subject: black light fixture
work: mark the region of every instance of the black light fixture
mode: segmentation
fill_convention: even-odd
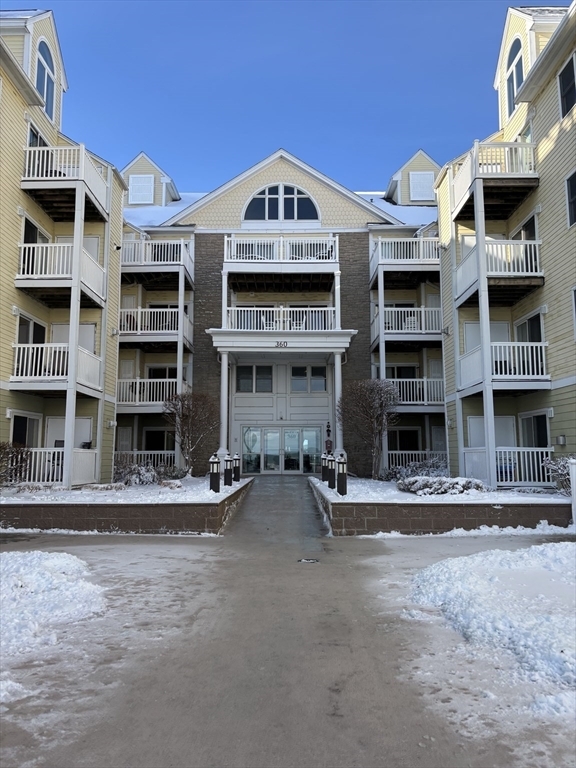
[[[224,459],[224,467],[225,465],[224,474],[224,486],[232,486],[232,481],[233,459],[228,453]]]
[[[209,461],[210,486],[210,490],[216,493],[220,493],[220,459],[215,452],[211,457]]]
[[[233,457],[233,482],[240,482],[240,456],[236,453]]]
[[[347,493],[347,459],[342,452],[336,461],[337,469],[337,491],[339,495],[345,496]]]
[[[335,489],[336,485],[335,478],[335,467],[336,461],[334,455],[330,453],[327,458],[328,472],[328,485],[330,489]]]

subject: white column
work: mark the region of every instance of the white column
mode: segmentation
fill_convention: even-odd
[[[474,182],[474,201],[477,254],[476,252],[478,275],[478,291],[483,380],[483,402],[487,474],[488,486],[496,487],[497,478],[496,467],[496,451],[492,374],[490,326],[490,311],[487,278],[485,215],[483,187],[483,180],[476,178]]]
[[[228,292],[228,276],[226,271],[222,271],[222,313],[221,328],[223,329],[227,327],[227,314]]]
[[[176,392],[181,395],[183,390],[183,372],[184,350],[184,329],[185,315],[184,311],[185,291],[185,279],[184,266],[181,264],[178,270],[179,283],[178,290],[178,328],[177,351],[177,387]],[[175,465],[178,467],[183,467],[182,453],[180,443],[175,440]]]
[[[571,495],[572,517],[573,520],[576,521],[576,459],[568,459],[570,476],[571,484]]]
[[[220,400],[220,446],[218,450],[218,454],[221,458],[228,453],[228,443],[227,439],[228,427],[228,352],[221,352],[221,377]]]
[[[83,182],[76,182],[75,197],[75,206],[71,289],[69,319],[69,330],[68,369],[66,395],[64,449],[63,474],[62,478],[63,486],[70,488],[72,481],[72,467],[75,431],[78,352],[80,306],[81,293],[80,288],[80,267],[83,244],[84,228],[85,194]]]
[[[340,288],[340,282],[341,272],[337,270],[334,274],[334,293],[335,315],[336,330],[341,330],[341,311]]]
[[[465,476],[464,449],[463,413],[463,408],[462,399],[457,392],[455,401],[456,411],[456,425],[457,435],[458,457],[458,476]]]
[[[377,284],[378,290],[378,319],[379,327],[378,331],[379,335],[379,367],[380,371],[379,376],[380,380],[386,380],[386,350],[385,327],[385,301],[384,292],[385,290],[384,269],[383,265],[378,264],[378,280]],[[388,441],[388,434],[386,430],[382,438],[382,463],[381,470],[389,468]]]
[[[342,394],[342,353],[334,353],[334,400],[335,416],[337,412],[337,406]],[[344,448],[343,443],[343,431],[342,426],[336,416],[334,420],[335,426],[335,449],[333,453],[342,452]]]

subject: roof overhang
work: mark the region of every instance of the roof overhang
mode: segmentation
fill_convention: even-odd
[[[46,104],[30,80],[24,72],[0,36],[0,61],[14,81],[15,86],[29,105],[37,105],[42,107]]]
[[[349,347],[353,337],[357,334],[357,330],[346,330],[322,332],[302,331],[281,331],[272,333],[268,331],[254,331],[232,330],[211,328],[206,329],[206,333],[212,336],[214,346],[220,352],[238,353],[243,351],[250,352],[273,352],[285,355],[287,354],[311,352],[327,354],[344,353]]]

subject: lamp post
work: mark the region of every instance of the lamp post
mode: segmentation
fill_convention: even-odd
[[[335,489],[336,485],[335,478],[335,465],[336,461],[334,455],[330,453],[327,458],[328,470],[328,485],[330,489]]]
[[[216,493],[220,493],[220,460],[215,452],[211,457],[209,461],[210,485],[210,490]]]
[[[240,456],[236,453],[233,458],[233,482],[240,482]]]
[[[345,496],[347,493],[347,459],[342,452],[336,461],[337,467],[337,491],[339,495]]]
[[[326,453],[327,452],[323,452],[321,456],[321,476],[322,482],[326,482],[328,479],[328,468],[327,461],[328,457]]]
[[[224,486],[232,486],[232,479],[233,459],[228,453],[224,459],[224,467],[225,465],[224,473]]]

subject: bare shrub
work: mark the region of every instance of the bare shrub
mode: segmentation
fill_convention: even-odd
[[[219,401],[209,395],[187,391],[173,396],[164,402],[163,411],[164,418],[174,430],[176,439],[179,444],[186,469],[193,475],[196,466],[202,465],[201,475],[205,473],[205,467],[208,457],[213,450],[215,437],[220,423]]]
[[[564,457],[544,458],[542,462],[542,466],[549,471],[551,477],[555,482],[558,489],[563,495],[571,496],[571,491],[570,470],[569,459],[576,459],[576,454],[571,454]]]
[[[397,419],[396,410],[399,398],[397,389],[389,380],[370,379],[351,381],[345,387],[337,406],[337,417],[345,432],[349,431],[371,449],[372,479],[378,479],[380,471],[383,441],[386,431]]]
[[[2,442],[0,445],[0,485],[6,485],[19,483],[26,480],[28,467],[31,454],[28,448],[8,442]]]

